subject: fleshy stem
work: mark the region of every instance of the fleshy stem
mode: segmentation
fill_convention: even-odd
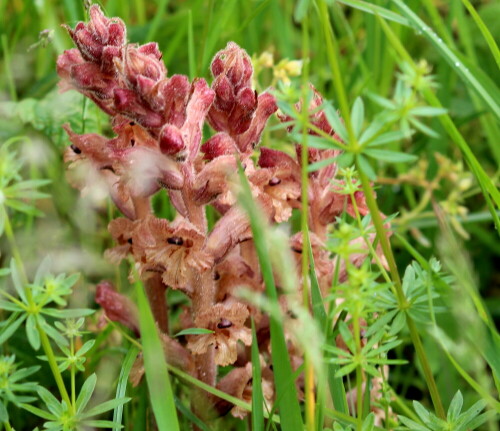
[[[350,149],[354,154],[359,153],[360,148],[355,136],[350,119],[347,97],[343,83],[337,54],[339,51],[329,16],[328,8],[325,0],[319,0],[319,16],[322,23],[325,36],[328,59],[334,76],[333,80],[339,103],[340,109],[348,132]],[[373,222],[385,256],[388,262],[392,279],[395,284],[399,307],[404,310],[409,306],[404,294],[401,281],[392,251],[374,195],[373,189],[367,176],[359,165],[358,159],[356,165]],[[409,332],[418,357],[423,369],[425,379],[437,414],[441,418],[445,420],[446,416],[426,354],[416,327],[410,316],[406,313]]]
[[[374,195],[374,192],[369,179],[357,163],[357,168],[363,188],[367,204],[383,251],[388,263],[392,279],[395,285],[396,289],[399,308],[403,310],[407,309],[409,305],[402,288],[401,280],[396,265],[392,251]],[[423,370],[425,379],[435,408],[438,416],[444,419],[446,416],[438,390],[419,334],[415,324],[410,315],[406,312],[406,318],[412,342],[414,346]]]
[[[307,311],[309,308],[309,253],[306,252],[309,248],[308,203],[308,128],[303,126],[302,128],[301,167],[301,225],[303,246],[302,261],[302,274],[303,306]],[[314,369],[307,352],[304,353],[305,377],[305,405],[306,427],[306,431],[313,431],[316,429],[315,422],[315,404],[314,381]],[[302,96],[301,119],[303,124],[307,123],[309,118],[308,95],[308,74],[309,70],[308,65],[309,49],[308,18],[306,14],[302,22],[302,51],[303,63],[302,86]]]
[[[10,246],[13,257],[20,274],[25,291],[27,301],[31,307],[35,308],[32,295],[31,289],[27,287],[29,283],[24,266],[14,234],[8,213],[5,207],[2,205],[0,209],[4,212],[5,223],[4,227],[6,237]],[[40,337],[41,344],[46,355],[52,372],[62,398],[73,411],[74,405],[72,404],[56,361],[55,355],[46,332],[45,332],[37,322],[37,327]]]

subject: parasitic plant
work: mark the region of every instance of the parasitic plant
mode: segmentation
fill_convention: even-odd
[[[271,225],[290,221],[294,210],[301,210],[301,189],[307,186],[308,200],[309,237],[316,276],[321,291],[326,294],[333,282],[342,283],[347,277],[347,266],[361,266],[369,254],[375,234],[369,236],[368,244],[355,239],[351,248],[355,251],[343,261],[335,258],[326,246],[328,231],[344,212],[355,218],[369,214],[363,191],[351,182],[352,193],[345,193],[345,182],[338,178],[338,165],[328,161],[339,156],[342,150],[307,148],[307,158],[302,157],[302,148],[297,139],[294,156],[279,150],[259,146],[268,119],[279,110],[272,91],[257,92],[252,86],[253,70],[251,59],[244,50],[231,41],[211,62],[212,84],[199,77],[190,82],[185,75],[168,75],[156,42],[139,45],[127,43],[125,24],[119,19],[105,17],[97,4],[89,8],[90,21],[67,29],[76,46],[59,57],[57,64],[61,90],[75,89],[90,99],[110,116],[114,137],[110,138],[96,134],[78,134],[65,125],[71,144],[64,154],[72,172],[82,168],[87,176],[98,177],[107,187],[110,197],[123,216],[110,221],[109,230],[116,244],[105,253],[114,264],[131,256],[134,264],[132,274],[138,274],[143,282],[164,345],[167,361],[207,384],[246,401],[250,400],[252,387],[251,350],[252,338],[251,321],[255,322],[261,365],[264,398],[271,404],[274,398],[273,373],[270,351],[270,317],[235,293],[241,287],[261,294],[265,289],[248,215],[238,202],[238,169],[245,175],[256,206]],[[140,336],[135,305],[108,282],[98,284],[96,299],[111,320],[118,321]],[[322,96],[312,87],[308,103],[311,136],[329,136],[342,143],[324,111]],[[166,293],[168,289],[180,290],[190,299],[179,320],[185,335],[176,339],[170,327]],[[166,192],[177,215],[173,221],[158,217],[152,209],[152,198],[159,192]],[[300,260],[308,252],[300,231],[288,238],[290,251],[297,261],[296,280],[300,280]],[[238,416],[245,414],[243,410],[219,399],[212,399],[213,406],[220,415],[231,411]],[[298,368],[304,359],[301,350],[291,340],[287,343],[294,370]],[[309,174],[305,185],[302,180],[303,160],[321,167]],[[293,139],[293,119],[283,112],[277,118],[287,124]],[[217,213],[217,221],[210,227],[206,214],[209,207]],[[218,378],[218,367],[234,366],[224,377]],[[141,363],[136,363],[134,379],[136,383],[141,375]],[[287,298],[279,301],[283,312],[288,312]],[[81,188],[90,187],[81,177],[75,184]],[[213,130],[206,140],[205,124]],[[302,379],[298,379],[299,393],[303,390]],[[299,101],[297,111],[303,110]]]

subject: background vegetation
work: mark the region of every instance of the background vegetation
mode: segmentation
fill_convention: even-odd
[[[257,83],[262,89],[290,75],[298,89],[301,78],[286,70],[282,59],[303,60],[311,83],[337,107],[351,109],[357,97],[363,97],[365,126],[372,124],[383,109],[394,112],[401,139],[388,143],[386,148],[416,156],[412,159],[377,155],[371,162],[380,209],[384,214],[395,214],[391,241],[399,274],[416,258],[425,269],[433,255],[454,281],[443,290],[436,306],[445,309],[431,325],[417,324],[443,406],[447,408],[458,389],[462,392],[467,409],[481,397],[498,412],[499,348],[495,326],[500,318],[500,244],[497,237],[500,146],[499,72],[500,54],[494,42],[500,40],[500,2],[457,0],[372,1],[210,0],[135,0],[128,2],[112,0],[101,2],[107,16],[120,16],[129,28],[128,40],[140,43],[158,41],[168,72],[210,78],[208,66],[213,55],[232,39],[257,59],[264,51],[274,54],[274,67],[263,68]],[[97,191],[82,198],[66,181],[62,153],[69,142],[60,125],[69,121],[75,131],[110,133],[108,119],[76,92],[57,93],[56,56],[73,45],[60,24],[74,25],[85,17],[85,6],[77,0],[0,0],[1,69],[0,82],[0,178],[0,218],[9,214],[4,236],[0,238],[0,267],[9,269],[14,239],[30,280],[45,255],[52,255],[52,273],[82,274],[68,300],[73,308],[96,308],[93,299],[95,283],[107,277],[122,286],[127,286],[127,266],[117,269],[103,260],[102,254],[112,244],[106,227],[115,210]],[[94,315],[86,327],[96,341],[89,348],[84,372],[76,376],[78,388],[94,373],[98,373],[93,403],[115,398],[116,383],[130,344],[112,326],[100,332]],[[433,410],[424,372],[417,363],[409,332],[403,332],[393,357],[406,359],[410,364],[393,368],[389,383],[399,398],[391,403],[394,410],[418,421],[410,401],[416,400]],[[1,346],[2,355],[14,355],[22,367],[43,366],[33,379],[52,392],[58,392],[47,363],[39,360],[27,342],[25,331],[18,330]],[[25,195],[17,205],[5,199],[8,176],[17,162],[24,163],[17,171],[26,180],[49,179],[50,183],[32,183],[47,195]],[[134,399],[124,407],[126,429],[143,429],[149,410],[145,384],[126,393]],[[10,404],[10,422],[18,431],[40,426],[40,419]],[[279,130],[265,135],[266,145],[289,150],[291,145]],[[409,96],[395,85],[406,80],[428,84]],[[212,426],[221,429],[246,429],[246,422],[230,419]],[[3,309],[2,335],[12,324],[10,309]],[[168,218],[170,209],[164,199],[157,202],[157,213]],[[413,107],[434,106],[441,104],[447,111],[412,111]],[[181,405],[181,424],[187,427],[189,415]],[[498,430],[495,419],[490,419],[483,429]],[[304,33],[308,38],[309,54],[304,53]],[[38,200],[34,207],[22,206],[26,201]],[[173,379],[174,393],[182,383]],[[333,79],[337,68],[343,81]],[[282,106],[287,106],[289,93],[285,93]],[[332,40],[328,19],[336,37]]]

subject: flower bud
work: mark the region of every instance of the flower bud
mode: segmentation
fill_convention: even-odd
[[[225,155],[230,155],[236,153],[237,149],[235,144],[233,140],[227,133],[222,132],[216,134],[213,136],[201,146],[201,150],[204,154],[204,160],[212,160],[215,158]]]
[[[132,330],[137,335],[139,335],[139,330],[137,310],[134,303],[130,299],[116,291],[110,282],[106,281],[103,281],[96,286],[96,291],[95,300],[104,310],[107,316],[111,321],[115,321],[120,323]]]
[[[159,139],[160,149],[163,154],[171,156],[177,154],[185,149],[185,144],[180,130],[175,126],[167,124],[161,129]]]
[[[67,30],[77,46],[85,60],[96,63],[101,63],[104,47],[109,46],[120,47],[124,45],[126,37],[126,31],[123,22],[117,18],[110,19],[104,16],[98,5],[92,5],[90,9],[90,20],[88,24],[81,22],[77,24],[74,30],[66,26]],[[112,64],[107,61],[106,63],[109,67]],[[119,55],[119,51],[114,51],[115,54]]]

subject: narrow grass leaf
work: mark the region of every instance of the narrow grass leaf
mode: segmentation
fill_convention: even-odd
[[[410,26],[410,23],[408,19],[386,8],[379,6],[360,0],[336,0],[340,3],[358,10],[371,14],[380,16],[389,21],[392,21],[405,26]]]
[[[290,376],[293,374],[287,348],[282,322],[271,316],[270,323],[272,358],[277,395],[277,401],[282,425],[284,429],[292,431],[303,431],[301,412],[294,381],[290,381]],[[266,293],[270,300],[277,301],[278,297],[265,235],[266,227],[258,207],[253,199],[249,184],[240,166],[239,172],[242,189],[240,196],[240,202],[249,215],[255,246],[261,267],[262,273],[266,288]]]
[[[408,162],[412,162],[418,159],[418,157],[414,155],[405,153],[387,150],[371,149],[367,149],[363,152],[370,157],[380,160],[393,163]]]
[[[264,400],[262,387],[261,368],[258,341],[254,322],[252,318],[252,344],[251,348],[252,364],[252,411],[251,415],[252,421],[252,431],[264,431],[264,417],[263,408]]]
[[[164,353],[154,320],[141,283],[137,281],[136,286],[136,293],[138,302],[140,329],[142,337],[145,373],[153,411],[160,431],[169,430],[175,431],[179,429],[179,425],[172,390],[165,360]]]
[[[489,47],[492,54],[496,62],[498,67],[500,68],[500,50],[497,45],[494,38],[486,25],[479,15],[474,7],[469,0],[462,0],[462,2],[465,6],[474,20],[476,24],[480,30]]]
[[[125,397],[126,393],[127,385],[130,373],[133,365],[139,352],[138,348],[132,345],[126,355],[121,368],[117,386],[115,399],[119,399]],[[123,403],[116,406],[113,413],[114,431],[116,431],[121,428],[124,404]]]

